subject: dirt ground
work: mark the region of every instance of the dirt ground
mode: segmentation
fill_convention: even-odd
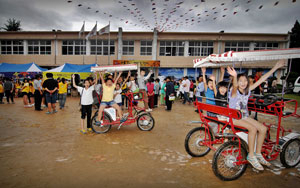
[[[118,131],[115,126],[107,134],[91,134],[83,135],[79,133],[80,123],[80,114],[77,106],[80,98],[68,98],[66,103],[67,107],[55,114],[48,115],[44,112],[37,112],[32,108],[24,110],[21,99],[16,99],[16,104],[0,104],[0,187],[166,187],[278,187],[297,187],[300,182],[300,165],[292,169],[284,169],[280,164],[279,160],[272,163],[276,166],[272,170],[268,169],[263,172],[257,173],[249,166],[244,175],[237,180],[229,182],[220,181],[213,173],[211,166],[213,151],[203,158],[191,158],[184,150],[184,140],[186,135],[195,125],[187,124],[191,120],[199,120],[198,114],[194,112],[193,105],[183,105],[178,102],[173,106],[172,112],[165,111],[163,106],[156,109],[151,113],[155,119],[155,128],[149,132],[140,131],[135,124],[123,127]],[[288,118],[283,124],[300,132],[300,119]],[[274,117],[259,116],[260,119],[270,122],[274,121]]]

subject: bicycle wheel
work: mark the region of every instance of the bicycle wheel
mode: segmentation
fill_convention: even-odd
[[[148,113],[143,113],[145,114],[140,114],[137,120],[137,125],[140,130],[145,131],[150,131],[154,128],[155,122],[154,118]]]
[[[205,127],[197,127],[193,129],[187,134],[187,135],[185,139],[185,148],[188,154],[192,156],[193,157],[200,157],[204,156],[209,153],[209,152],[211,149],[203,144],[203,143],[211,141],[213,141],[213,137],[211,132],[210,129],[207,129],[206,131]]]
[[[229,181],[237,179],[241,176],[242,176],[246,169],[248,164],[243,164],[239,165],[235,164],[235,162],[242,161],[246,160],[247,152],[247,151],[242,143],[241,146],[241,159],[239,156],[239,142],[235,141],[230,141],[225,143],[220,147],[219,148],[214,155],[212,163],[212,168],[215,175],[220,179],[225,181]]]
[[[290,168],[294,167],[298,165],[300,161],[300,139],[292,139],[288,141],[283,148],[282,152],[280,154],[280,158],[281,162],[286,168]]]
[[[96,114],[93,116],[91,121],[92,121],[91,125],[92,129],[95,133],[100,134],[108,132],[111,128],[111,124],[107,124],[107,123],[109,123],[113,120],[111,120],[108,115],[104,114],[104,116],[102,116],[102,119],[103,123],[104,123],[108,125],[102,125],[104,126],[100,125],[100,126],[96,125],[96,121],[98,120],[98,113],[94,113]]]

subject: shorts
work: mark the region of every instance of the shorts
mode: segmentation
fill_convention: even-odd
[[[117,103],[121,108],[122,106],[122,101],[121,103]]]
[[[22,96],[28,96],[30,95],[26,92],[22,92]]]
[[[58,94],[54,93],[50,95],[49,93],[46,93],[46,102],[48,103],[55,104],[57,99],[57,95]]]
[[[101,106],[111,106],[115,104],[116,104],[114,100],[108,102],[102,101],[100,105]]]
[[[30,92],[28,94],[29,99],[30,97],[34,97],[34,94]]]

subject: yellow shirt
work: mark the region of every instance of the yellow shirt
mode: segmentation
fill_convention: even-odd
[[[110,87],[106,86],[105,82],[103,85],[103,94],[102,101],[104,102],[108,102],[113,101],[114,98],[113,97],[115,88],[115,84],[114,84]]]
[[[25,88],[21,91],[24,92],[29,93],[29,83],[25,83],[23,87]]]
[[[67,93],[68,84],[66,82],[65,84],[61,82],[59,84],[59,92],[57,93],[62,94]]]
[[[34,93],[35,91],[34,87],[33,86],[29,86],[29,92]]]
[[[15,87],[16,89],[20,89],[21,88],[20,84],[16,83],[15,82]]]
[[[4,89],[2,84],[0,84],[0,93],[4,93]]]

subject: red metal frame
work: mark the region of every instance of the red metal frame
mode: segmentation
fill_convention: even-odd
[[[278,117],[278,126],[274,125],[263,123],[268,129],[270,135],[270,129],[275,127],[277,129],[276,136],[276,141],[273,141],[267,137],[262,147],[262,153],[268,161],[275,160],[280,153],[279,144],[279,140],[280,136],[284,136],[288,132],[292,132],[292,130],[288,130],[284,129],[281,125],[281,119],[289,117],[300,117],[297,113],[297,108],[298,104],[296,100],[286,99],[281,99],[274,103],[270,105],[265,107],[257,106],[255,103],[256,99],[251,96],[248,102],[248,110],[250,111],[262,113]],[[237,110],[219,106],[207,104],[200,102],[196,101],[195,104],[199,112],[199,115],[202,122],[201,127],[205,127],[205,138],[202,145],[206,146],[215,151],[217,150],[212,144],[223,144],[225,140],[224,137],[216,138],[212,141],[209,139],[205,139],[210,137],[209,131],[211,131],[209,123],[210,122],[218,123],[218,130],[223,134],[226,127],[230,127],[233,133],[236,134],[242,128],[233,124],[233,119],[241,119],[241,112]],[[224,116],[229,117],[229,121],[221,121],[214,117],[209,117],[203,114],[202,110],[211,112],[220,115]],[[239,150],[238,161],[234,164],[239,165],[249,163],[245,160],[242,161],[241,150],[241,141],[239,137],[235,137],[232,139],[238,139],[239,143]],[[288,113],[284,113],[284,108],[289,104],[294,104],[294,108],[293,112]],[[261,99],[260,102],[264,102]],[[225,153],[221,155],[227,155]]]
[[[144,94],[143,92],[139,92],[131,93],[133,92],[129,92],[124,95],[128,98],[128,112],[129,114],[127,119],[122,125],[122,126],[131,124],[136,122],[136,121],[138,117],[137,115],[139,111],[145,111],[145,108],[139,107],[138,106],[133,104],[134,102],[143,101],[144,101]],[[111,121],[111,122],[107,120],[103,120],[102,126],[109,125],[120,125],[120,118],[117,118],[116,121]],[[134,99],[135,94],[136,95],[142,96],[142,97],[138,99]],[[103,116],[104,118],[105,113],[103,110],[102,118]],[[136,113],[133,113],[133,109],[135,109]],[[110,106],[109,106],[105,108],[110,108]]]

